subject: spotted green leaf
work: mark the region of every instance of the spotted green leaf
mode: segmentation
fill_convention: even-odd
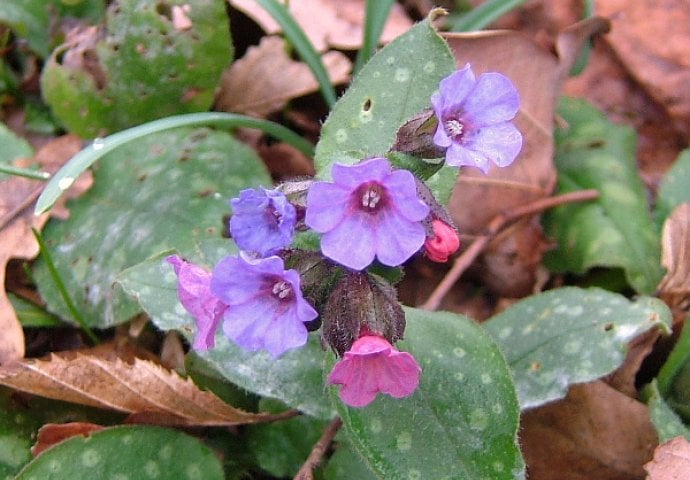
[[[643,389],[643,394],[649,407],[650,418],[656,429],[659,436],[659,443],[664,443],[673,438],[679,436],[683,436],[690,441],[690,429],[673,410],[662,397],[659,391],[656,381],[654,381]]]
[[[360,71],[345,94],[339,99],[322,128],[320,140],[316,148],[315,162],[318,175],[325,178],[330,177],[330,167],[334,161],[348,161],[342,157],[343,152],[358,152],[360,158],[385,154],[394,143],[397,131],[403,123],[424,109],[431,108],[430,97],[438,88],[439,81],[455,69],[455,62],[447,45],[440,37],[428,21],[420,23],[379,51]]]
[[[412,353],[422,368],[420,388],[407,399],[395,399],[381,395],[366,408],[348,408],[337,399],[337,387],[330,388],[350,441],[378,478],[395,479],[503,479],[524,478],[523,463],[516,441],[519,409],[509,370],[498,348],[484,331],[467,318],[447,312],[429,312],[406,308],[407,325],[405,341],[397,344],[400,349]]]
[[[68,43],[55,50],[42,71],[41,84],[42,95],[57,117],[73,132],[89,139],[169,115],[205,111],[211,106],[215,89],[223,70],[231,60],[233,55],[225,3],[221,0],[117,0],[107,11],[104,39],[88,31],[81,34],[82,43],[71,54]],[[85,49],[93,58],[93,62],[82,62],[78,54]]]
[[[637,336],[650,329],[657,328],[666,333],[670,333],[671,315],[669,310],[661,300],[649,297],[642,297],[633,302],[620,295],[596,288],[586,289],[567,287],[553,290],[526,298],[482,324],[499,344],[512,371],[522,409],[534,407],[565,396],[569,385],[590,381],[608,374],[621,365],[625,358],[629,342]]]
[[[228,199],[249,186],[270,185],[270,179],[255,153],[226,133],[204,129],[179,129],[148,136],[123,146],[104,157],[97,166],[93,188],[70,205],[71,215],[67,221],[51,221],[44,230],[43,237],[53,253],[52,257],[72,299],[90,326],[104,328],[127,320],[141,308],[113,285],[116,274],[166,249],[174,249],[193,258],[203,240],[210,240],[216,249],[231,248],[231,241],[221,239],[223,216],[229,212]],[[49,310],[70,321],[70,315],[51,279],[44,262],[40,261],[35,266],[35,279]]]
[[[334,415],[324,390],[322,375],[323,353],[316,333],[311,335],[308,343],[305,347],[289,351],[276,360],[265,352],[246,352],[229,341],[219,332],[216,336],[216,348],[196,354],[215,371],[229,381],[256,394],[277,399],[292,407],[319,418],[328,419]],[[118,276],[117,281],[128,294],[132,295],[160,329],[165,330],[176,329],[191,341],[195,331],[193,318],[187,314],[179,303],[176,292],[176,279],[172,269],[163,260],[163,255],[150,259],[129,269]],[[207,253],[197,256],[194,260],[211,269],[224,253],[206,242],[200,242],[198,250]]]
[[[660,230],[665,220],[675,207],[684,202],[690,202],[690,149],[686,149],[680,155],[672,167],[665,175],[659,189],[656,206],[655,217]]]
[[[161,480],[220,480],[224,479],[222,466],[212,450],[192,436],[173,430],[147,426],[120,426],[110,428],[94,433],[87,437],[77,436],[58,444],[37,457],[17,475],[16,480],[25,480],[59,478],[79,480],[106,479],[115,479],[119,480],[151,478]]]
[[[558,182],[558,191],[562,193],[585,189],[597,189],[601,195],[598,200],[567,205],[553,209],[544,221],[548,234],[558,242],[558,248],[545,256],[546,263],[554,271],[584,273],[594,266],[617,267],[624,269],[628,283],[639,293],[652,294],[663,274],[660,264],[660,243],[659,234],[650,217],[645,189],[638,175],[635,160],[635,134],[632,128],[609,122],[603,114],[582,100],[564,99],[558,111],[569,127],[556,131]]]

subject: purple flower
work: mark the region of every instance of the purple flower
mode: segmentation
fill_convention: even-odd
[[[230,203],[233,211],[229,226],[231,234],[236,243],[241,250],[258,253],[262,257],[270,255],[287,246],[292,242],[296,220],[296,210],[289,202],[283,193],[275,190],[269,190],[260,186],[260,190],[249,189],[241,190],[239,198],[233,198]]]
[[[520,102],[518,93],[511,81],[500,73],[484,73],[476,80],[469,64],[440,81],[439,91],[431,96],[432,105],[439,123],[433,139],[434,143],[439,147],[446,148],[446,163],[453,166],[475,166],[487,174],[490,161],[500,167],[508,166],[514,161],[522,147],[522,135],[511,121],[518,111]]]
[[[335,365],[328,377],[328,384],[339,384],[343,385],[339,393],[341,400],[346,404],[353,407],[364,407],[373,401],[379,392],[387,394],[395,398],[402,398],[411,395],[418,386],[421,369],[412,355],[406,352],[399,352],[385,339],[379,336],[371,335],[365,335],[355,341],[350,351],[346,352],[343,359]]]
[[[229,306],[223,317],[223,330],[226,336],[243,348],[250,351],[266,349],[276,358],[287,350],[305,345],[308,333],[304,322],[309,322],[319,315],[314,309],[302,296],[299,274],[296,270],[284,270],[283,260],[276,256],[259,259],[253,259],[241,255],[225,257],[217,264],[212,274],[211,283],[211,292]]]
[[[381,263],[390,266],[400,265],[421,248],[426,238],[424,226],[420,222],[429,214],[429,207],[418,197],[414,175],[406,170],[392,170],[389,162],[383,158],[373,158],[352,166],[333,164],[332,173],[334,183],[316,182],[310,187],[307,197],[306,224],[316,231],[322,233],[321,244],[322,253],[327,257],[352,269],[361,270],[370,265],[376,256]]]
[[[188,262],[177,255],[166,256],[166,261],[172,265],[178,278],[178,298],[185,309],[196,319],[197,332],[193,344],[193,348],[202,351],[215,346],[214,336],[227,306],[212,294],[210,289],[211,273],[199,266]]]

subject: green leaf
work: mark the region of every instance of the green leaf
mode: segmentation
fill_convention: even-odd
[[[26,300],[11,293],[8,293],[8,297],[10,301],[18,319],[23,327],[54,327],[63,325],[57,318],[38,306]]]
[[[96,168],[94,188],[70,204],[71,216],[65,222],[51,221],[43,231],[44,240],[53,251],[54,262],[74,302],[91,327],[104,328],[126,321],[139,310],[138,305],[112,286],[117,273],[165,249],[176,249],[186,255],[193,255],[203,239],[214,239],[214,249],[231,248],[231,242],[221,238],[223,216],[229,212],[228,199],[247,186],[270,185],[270,180],[255,152],[225,133],[202,129],[181,129],[145,137],[137,142],[128,144],[108,155]],[[66,319],[72,320],[48,274],[45,263],[39,260],[35,267],[35,279],[49,310]]]
[[[665,220],[671,213],[673,209],[682,203],[690,202],[690,161],[690,149],[685,149],[680,155],[672,167],[665,175],[659,189],[658,194],[655,215],[655,220],[660,231]]]
[[[528,297],[488,320],[483,325],[499,344],[512,371],[522,409],[531,408],[564,397],[570,385],[590,381],[610,373],[623,363],[630,340],[652,328],[658,328],[665,333],[669,334],[672,317],[668,307],[656,298],[642,297],[633,302],[618,294],[595,288],[585,289],[566,287]]]
[[[73,59],[66,44],[55,50],[42,71],[41,82],[42,95],[57,117],[73,132],[83,137],[92,138],[166,116],[208,110],[213,101],[214,92],[224,67],[231,61],[233,52],[225,6],[223,0],[171,0],[165,3],[152,0],[119,0],[115,8],[110,8],[107,13],[105,38],[96,37],[96,33],[84,32],[81,47],[88,47],[95,59],[94,64],[83,65]],[[183,4],[190,8],[178,11],[188,18],[190,26],[177,26],[173,20],[176,8],[183,8]]]
[[[426,108],[430,108],[430,97],[438,88],[439,81],[455,69],[455,62],[448,47],[427,20],[417,25],[379,51],[363,68],[347,91],[338,101],[322,128],[320,140],[316,148],[315,162],[318,176],[325,178],[330,177],[330,167],[336,160],[342,162],[348,159],[342,157],[344,152],[359,152],[358,159],[385,154],[394,143],[398,128],[415,114]]]
[[[516,443],[519,409],[509,370],[498,348],[484,331],[467,318],[447,312],[429,312],[407,308],[406,341],[397,343],[399,348],[413,354],[422,368],[420,387],[410,398],[396,399],[381,395],[366,408],[348,408],[337,399],[337,387],[330,387],[351,443],[380,479],[468,479],[482,478],[501,479],[524,478],[522,459]]]
[[[276,360],[265,352],[247,352],[230,342],[219,332],[216,336],[216,347],[196,354],[227,380],[254,393],[277,399],[294,408],[321,419],[332,418],[333,412],[324,390],[322,375],[323,366],[323,351],[316,333],[312,334],[307,346],[289,351]],[[163,256],[157,256],[129,269],[118,276],[117,281],[125,291],[136,298],[141,306],[152,319],[158,328],[164,330],[177,329],[190,341],[195,331],[194,320],[179,303],[176,291],[176,278],[172,268],[162,261]],[[185,255],[194,261],[209,268],[223,256],[223,251],[206,246],[206,242],[200,242],[198,250],[214,253],[202,255]]]
[[[247,427],[247,441],[249,448],[254,454],[259,467],[274,476],[280,478],[287,477],[291,478],[295,475],[306,459],[329,422],[304,415],[296,417],[271,424],[252,425]],[[283,412],[287,409],[283,404],[274,400],[265,399],[261,401],[260,410],[275,413]]]
[[[369,469],[361,456],[355,452],[351,446],[345,442],[338,442],[335,452],[330,458],[328,463],[324,471],[324,476],[325,480],[349,480],[353,479],[362,480],[376,480],[379,478]]]
[[[0,122],[0,145],[2,145],[2,149],[0,152],[0,166],[6,165],[11,166],[12,161],[19,158],[28,158],[33,156],[33,150],[29,143],[12,132],[5,124]],[[0,172],[0,181],[8,177]]]
[[[684,369],[685,365],[690,364],[690,328],[683,328],[672,350],[658,374],[658,389],[664,397],[668,396],[671,392],[674,382]],[[689,322],[690,318],[686,318],[685,322]]]
[[[584,273],[594,266],[619,267],[624,269],[629,283],[639,293],[652,294],[664,274],[660,265],[660,238],[649,214],[646,191],[638,175],[635,160],[635,134],[632,128],[610,123],[603,114],[582,100],[564,99],[558,111],[570,127],[556,132],[557,150],[558,186],[559,194],[585,189],[598,189],[600,196],[599,200],[562,206],[554,209],[545,218],[546,233],[557,240],[559,248],[545,255],[545,263],[554,271]]]
[[[480,30],[484,28],[512,10],[522,5],[527,0],[487,0],[467,13],[462,16],[451,24],[451,31],[458,32],[466,32]]]
[[[649,408],[650,417],[657,431],[659,438],[659,443],[664,443],[673,438],[681,435],[690,441],[690,430],[668,404],[663,399],[658,389],[657,382],[655,381],[645,387],[642,393]]]
[[[31,462],[17,475],[16,480],[24,480],[58,478],[71,479],[133,479],[154,478],[160,480],[178,480],[182,478],[198,480],[223,480],[222,466],[212,450],[193,437],[174,430],[147,426],[119,426],[93,433],[87,437],[78,436],[67,440],[46,451]]]

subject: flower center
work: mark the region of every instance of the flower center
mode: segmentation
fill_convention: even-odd
[[[272,220],[273,224],[279,227],[283,221],[283,216],[281,212],[273,205],[269,205],[266,209],[266,214],[268,218]]]
[[[452,119],[444,122],[445,132],[453,139],[457,139],[462,136],[464,127],[460,121],[456,119]]]
[[[359,203],[359,207],[363,210],[372,213],[381,208],[385,200],[385,192],[383,186],[377,183],[369,183],[360,186],[357,192],[356,197]]]
[[[281,280],[274,284],[271,292],[281,300],[284,300],[292,296],[293,290],[291,284],[285,281]]]

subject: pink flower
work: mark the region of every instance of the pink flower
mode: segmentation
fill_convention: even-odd
[[[356,340],[349,351],[344,354],[344,358],[335,365],[328,378],[328,384],[342,384],[339,394],[342,401],[346,404],[353,407],[364,407],[373,401],[379,392],[387,394],[395,398],[402,398],[411,395],[418,386],[421,369],[412,355],[406,352],[399,352],[385,339],[376,335],[365,335]]]
[[[427,257],[434,262],[443,263],[447,262],[450,255],[457,251],[460,245],[460,241],[454,228],[439,219],[431,221],[435,237],[428,237],[425,242],[425,248]]]
[[[210,289],[211,273],[199,266],[188,262],[177,255],[167,256],[166,261],[172,265],[178,278],[178,297],[182,305],[195,319],[197,331],[193,344],[194,349],[202,351],[215,347],[215,334],[227,306],[212,293]]]

